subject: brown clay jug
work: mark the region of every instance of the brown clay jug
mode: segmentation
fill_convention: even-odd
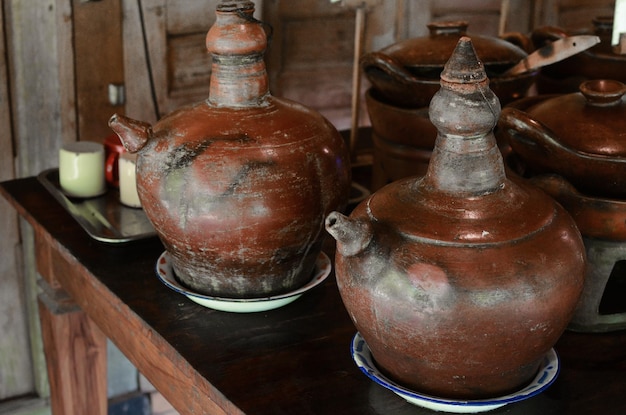
[[[120,137],[128,151],[138,153],[137,170],[138,193],[144,209],[171,257],[174,272],[185,285],[198,292],[219,297],[238,298],[257,298],[288,292],[305,284],[310,279],[324,236],[324,218],[330,211],[343,208],[347,202],[350,181],[349,158],[343,139],[335,128],[318,113],[294,102],[272,96],[268,90],[268,79],[263,58],[267,42],[263,26],[253,18],[254,4],[249,1],[224,1],[217,6],[215,23],[207,34],[206,45],[213,58],[209,96],[207,100],[183,107],[160,120],[154,126],[118,115],[111,117],[110,126]]]
[[[337,241],[335,269],[341,297],[356,327],[367,343],[379,368],[398,383],[412,390],[440,397],[466,399],[497,397],[525,386],[537,372],[542,359],[566,328],[582,291],[585,266],[585,252],[580,234],[569,214],[538,188],[507,179],[501,154],[492,132],[500,111],[499,101],[488,86],[488,79],[468,37],[462,37],[441,74],[441,87],[430,103],[430,118],[439,132],[426,175],[399,180],[380,189],[356,207],[349,217],[335,211],[326,218],[326,229]]]

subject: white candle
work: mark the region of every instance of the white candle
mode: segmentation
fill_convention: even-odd
[[[132,207],[141,207],[141,203],[138,194],[136,184],[136,154],[124,153],[120,155],[118,162],[119,176],[119,182],[120,200],[122,204]]]
[[[59,151],[59,180],[62,191],[69,196],[75,197],[86,198],[102,195],[106,192],[104,158],[105,154],[104,147],[101,143],[86,141],[79,141],[70,143],[64,144]]]

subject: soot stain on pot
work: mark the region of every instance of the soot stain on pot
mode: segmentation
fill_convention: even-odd
[[[249,180],[253,173],[260,173],[261,176],[269,176],[268,172],[275,163],[270,161],[259,161],[251,160],[243,165],[239,170],[229,185],[223,195],[231,195],[235,193],[237,188],[241,186],[245,182]]]
[[[191,165],[191,163],[211,145],[212,141],[208,140],[196,143],[186,143],[174,148],[172,152],[168,154],[165,163],[165,167],[166,171],[182,169]]]
[[[165,167],[166,171],[188,167],[196,158],[202,154],[212,145],[217,142],[238,142],[241,144],[246,144],[252,141],[246,134],[239,134],[230,136],[205,138],[207,139],[196,142],[188,142],[174,148],[171,152],[167,154],[167,158],[165,162]]]

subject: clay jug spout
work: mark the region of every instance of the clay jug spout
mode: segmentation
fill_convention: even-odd
[[[337,249],[340,254],[344,256],[353,256],[365,251],[371,242],[373,235],[371,224],[363,220],[358,220],[352,219],[338,212],[334,211],[327,216],[325,223],[326,231],[337,240]]]
[[[152,126],[148,123],[132,119],[128,117],[118,114],[114,114],[109,120],[108,125],[119,137],[127,151],[134,154],[143,148],[152,136]]]

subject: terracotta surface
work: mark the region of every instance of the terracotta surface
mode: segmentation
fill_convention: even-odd
[[[607,80],[584,81],[580,86],[580,92],[546,97],[525,108],[504,108],[499,121],[499,134],[508,141],[514,153],[524,164],[528,170],[527,174],[554,173],[561,175],[584,194],[612,198],[623,198],[626,194],[626,103],[626,86],[618,81]]]
[[[138,191],[143,207],[171,256],[176,274],[186,284],[196,291],[223,297],[258,297],[287,292],[305,284],[310,277],[324,237],[323,218],[332,210],[343,208],[347,202],[350,178],[347,150],[343,140],[334,127],[318,113],[293,102],[274,97],[269,93],[263,57],[267,38],[261,24],[252,18],[252,2],[226,2],[218,6],[216,23],[207,34],[207,49],[214,55],[209,99],[174,111],[153,126],[116,115],[109,122],[130,152],[138,152]]]
[[[534,376],[545,353],[553,346],[568,324],[583,287],[585,260],[583,243],[574,222],[567,212],[539,189],[507,179],[501,155],[492,132],[500,110],[497,98],[490,89],[482,64],[478,61],[470,39],[462,37],[441,76],[441,89],[431,102],[430,117],[440,133],[425,177],[400,180],[385,186],[359,205],[348,217],[334,211],[327,219],[326,228],[337,240],[336,271],[339,290],[352,320],[367,342],[377,363],[395,380],[412,389],[437,396],[470,399],[494,397],[520,388]]]
[[[423,175],[426,171],[438,131],[430,121],[428,114],[428,107],[416,108],[404,108],[388,104],[384,100],[374,88],[370,88],[365,95],[367,109],[373,130],[372,139],[375,151],[373,153],[373,165],[371,189],[376,190],[393,181],[413,175]]]
[[[491,79],[491,87],[501,101],[505,103],[524,96],[532,84],[538,71],[512,76],[501,76],[504,72],[527,56],[527,52],[530,47],[530,40],[520,34],[512,33],[505,39],[475,34],[467,35],[467,22],[434,22],[429,25],[430,35],[406,40],[389,46],[379,51],[367,53],[361,58],[360,64],[365,74],[385,102],[392,105],[409,108],[427,107],[432,97],[439,90],[439,75],[461,36],[470,36],[474,43],[477,54],[484,64],[487,72]]]

